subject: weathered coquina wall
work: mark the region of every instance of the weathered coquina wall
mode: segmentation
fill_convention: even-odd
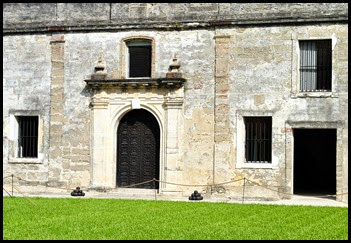
[[[119,3],[43,3],[39,4],[27,3],[22,4],[12,3],[4,4],[4,23],[3,21],[4,32],[23,32],[26,28],[28,31],[39,30],[76,30],[109,29],[123,29],[141,27],[150,29],[157,28],[178,28],[211,27],[220,25],[237,24],[278,23],[306,23],[318,21],[331,21],[346,20],[348,16],[348,7],[346,3],[249,3],[181,3],[177,4],[165,3],[135,3],[131,4]]]
[[[13,174],[25,180],[18,182],[22,190],[28,192],[66,191],[74,187],[114,189],[116,160],[113,147],[115,137],[108,135],[120,118],[115,116],[129,109],[131,99],[139,99],[146,108],[154,111],[161,125],[161,179],[182,184],[213,184],[246,178],[281,192],[292,193],[293,143],[293,128],[337,128],[337,194],[347,193],[348,189],[348,91],[348,43],[348,4],[330,3],[251,3],[190,3],[173,4],[167,3],[113,3],[77,4],[71,3],[15,4],[4,4],[3,41],[3,90],[4,94],[3,115],[3,161],[4,177]],[[125,68],[123,42],[129,38],[147,38],[153,41],[154,72],[152,78],[165,78],[174,53],[181,64],[180,71],[186,82],[178,90],[134,88],[123,89],[110,87],[95,91],[85,82],[94,71],[99,56],[105,61],[105,71],[110,79],[122,79]],[[298,40],[332,39],[332,93],[302,95],[298,90]],[[272,163],[268,165],[247,166],[244,162],[243,121],[244,116],[272,116]],[[39,158],[31,161],[16,158],[16,148],[15,115],[39,115]],[[196,188],[204,193],[236,198],[241,198],[242,189],[241,182],[213,187],[200,186]],[[275,199],[289,196],[259,187],[247,186],[247,196],[253,198]],[[186,197],[195,189],[190,186],[168,186],[163,185],[159,193],[173,192]],[[176,113],[169,112],[172,106],[169,100],[176,100]],[[99,171],[96,152],[105,169]],[[347,194],[338,196],[338,200],[347,202]],[[99,153],[95,146],[102,146]],[[9,179],[3,183],[9,185]]]

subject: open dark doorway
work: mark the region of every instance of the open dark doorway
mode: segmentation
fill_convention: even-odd
[[[336,129],[294,129],[294,169],[293,167],[294,175],[293,174],[294,182],[294,194],[309,194],[313,195],[324,194],[336,194]]]

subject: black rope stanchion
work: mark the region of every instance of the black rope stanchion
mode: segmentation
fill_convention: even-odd
[[[13,195],[13,179],[14,175],[12,174],[11,173],[12,181],[12,197]]]
[[[245,191],[246,179],[244,176],[243,190],[242,203],[243,204],[244,203]]]
[[[153,178],[153,182],[155,194],[155,202],[157,200],[156,195],[157,194],[156,191],[157,190],[156,187],[156,180],[157,179]]]

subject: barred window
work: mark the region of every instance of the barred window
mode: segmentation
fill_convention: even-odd
[[[17,116],[16,118],[18,122],[18,157],[21,158],[37,158],[38,156],[38,116]]]
[[[272,117],[244,117],[245,129],[245,154],[246,162],[271,163],[272,135]]]
[[[129,77],[151,77],[151,46],[151,42],[145,41],[132,41],[128,43],[127,43],[129,54]]]
[[[331,40],[314,40],[312,41],[300,41],[300,91],[331,91],[332,85],[332,45]]]

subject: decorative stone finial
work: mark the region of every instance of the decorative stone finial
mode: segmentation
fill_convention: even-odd
[[[166,75],[167,78],[181,78],[182,76],[182,75],[179,70],[180,66],[180,62],[177,58],[176,54],[174,54],[172,61],[170,65],[170,69],[171,69]]]
[[[91,79],[98,80],[105,79],[106,75],[106,69],[105,71],[106,64],[101,54],[98,59],[94,69],[94,73],[91,75]]]
[[[100,74],[105,73],[104,70],[105,72],[105,67],[106,65],[104,60],[103,59],[101,55],[100,55],[98,59],[97,63],[94,70],[95,73],[99,73]]]

